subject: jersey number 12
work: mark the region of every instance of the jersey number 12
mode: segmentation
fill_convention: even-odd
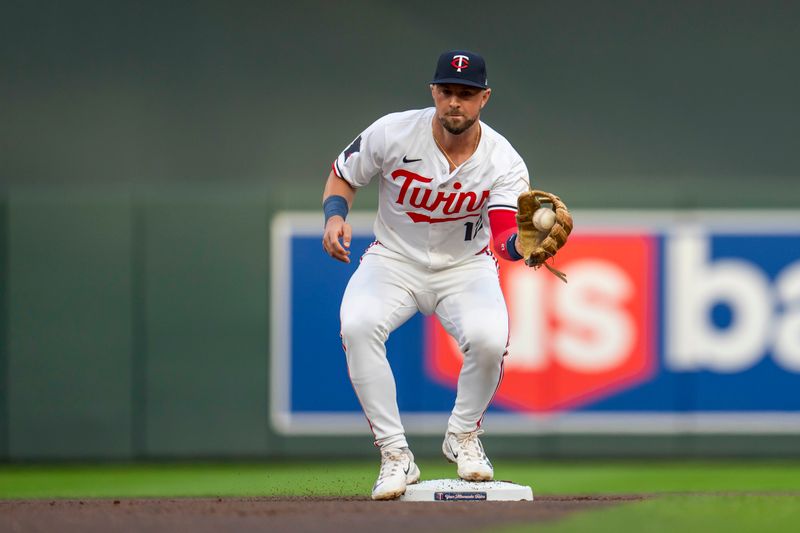
[[[465,235],[464,240],[469,241],[473,239],[483,227],[483,219],[481,216],[476,223],[470,222],[465,222]]]

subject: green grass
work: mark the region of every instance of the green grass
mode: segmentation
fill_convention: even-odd
[[[534,525],[537,532],[551,533],[605,531],[690,532],[795,531],[800,519],[800,462],[736,461],[564,462],[531,462],[499,460],[495,463],[497,477],[533,486],[535,495],[651,493],[652,499],[579,512],[556,522]],[[375,461],[200,464],[98,465],[86,466],[10,465],[0,466],[0,499],[35,498],[93,498],[230,496],[367,496],[379,466]],[[423,479],[450,478],[455,476],[454,467],[439,460],[422,460]],[[510,533],[532,530],[532,525],[516,525],[501,530]]]
[[[248,464],[108,465],[81,466],[13,465],[0,466],[0,498],[163,497],[220,496],[339,496],[368,495],[379,464],[375,461],[301,462]],[[638,462],[533,462],[498,460],[495,464],[497,478],[532,486],[535,494],[582,494],[695,492],[800,491],[800,462],[668,461]],[[455,477],[455,467],[437,459],[419,461],[424,479]]]
[[[557,522],[535,525],[536,533],[606,532],[645,531],[649,533],[686,533],[723,531],[727,533],[754,532],[796,532],[800,521],[800,500],[799,496],[777,495],[674,495],[661,497],[642,502],[631,503],[603,509],[577,513]],[[529,525],[517,525],[491,530],[502,533],[520,533],[534,529]]]
[[[258,464],[227,464],[102,466],[20,466],[0,467],[0,498],[165,497],[233,496],[349,496],[368,493],[374,480],[372,470],[364,463],[338,462],[326,465],[318,463]]]
[[[648,462],[599,462],[542,464],[518,463],[499,463],[498,477],[504,480],[506,475],[513,481],[533,486],[536,493],[555,494],[659,493],[697,491],[800,491],[800,462],[674,461],[652,461]]]

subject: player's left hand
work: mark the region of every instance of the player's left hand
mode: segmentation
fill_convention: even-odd
[[[352,231],[350,224],[346,223],[342,217],[338,216],[333,216],[328,220],[324,230],[323,240],[322,242],[324,250],[333,258],[346,263],[350,263],[350,252],[349,248],[351,243]]]
[[[521,194],[518,198],[518,211],[516,217],[518,229],[518,235],[516,243],[517,250],[523,257],[527,265],[534,268],[544,265],[554,274],[566,282],[566,276],[547,263],[566,242],[573,227],[572,217],[563,201],[554,194],[538,190],[533,190]],[[543,202],[551,205],[554,212],[554,223],[548,230],[541,230],[536,227],[533,220],[534,214],[542,205]]]

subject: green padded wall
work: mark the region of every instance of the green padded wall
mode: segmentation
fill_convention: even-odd
[[[8,368],[8,336],[7,332],[8,322],[8,255],[7,242],[8,214],[6,198],[2,197],[0,201],[0,460],[8,458],[8,441],[9,437],[8,426],[8,385],[9,381]]]
[[[269,215],[276,210],[317,209],[331,160],[365,127],[384,113],[431,105],[427,87],[438,53],[454,46],[474,49],[486,56],[493,93],[482,118],[508,138],[527,161],[536,187],[555,191],[575,208],[796,208],[800,205],[797,95],[800,3],[766,0],[644,2],[629,0],[607,3],[511,0],[496,4],[467,0],[459,4],[459,22],[453,25],[453,6],[423,0],[328,2],[189,3],[105,2],[91,0],[75,3],[5,2],[0,9],[0,282],[0,459],[227,457],[332,454],[373,454],[367,427],[363,437],[283,437],[268,427],[269,369]],[[505,454],[576,455],[757,453],[796,456],[800,436],[609,438],[570,435],[488,440],[493,449]],[[377,186],[358,192],[355,209],[375,210]],[[415,439],[419,453],[437,453],[438,438]],[[336,19],[336,38],[330,39],[331,21]]]
[[[251,455],[264,453],[266,449],[267,313],[267,217],[266,202],[263,197],[225,197],[224,193],[210,193],[205,199],[196,195],[187,200],[149,202],[145,209],[144,296],[146,318],[143,333],[145,339],[145,453],[152,455]]]
[[[71,197],[63,194],[33,195],[20,194],[10,197],[8,209],[8,422],[9,434],[8,449],[10,458],[72,458],[127,457],[131,452],[130,403],[131,385],[131,296],[130,211],[127,197]]]

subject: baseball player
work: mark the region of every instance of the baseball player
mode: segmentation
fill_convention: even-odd
[[[507,311],[497,275],[497,262],[489,246],[490,235],[497,253],[506,260],[521,260],[515,217],[518,197],[529,189],[528,169],[520,156],[504,137],[480,120],[480,113],[490,98],[485,61],[478,53],[458,49],[440,55],[430,87],[434,107],[385,115],[367,128],[334,160],[323,194],[325,221],[323,248],[333,259],[350,263],[351,228],[345,220],[357,189],[378,180],[379,206],[374,226],[376,240],[365,252],[346,289],[341,306],[341,332],[350,378],[382,455],[380,473],[371,493],[374,500],[395,499],[421,477],[409,447],[397,405],[395,383],[384,346],[389,334],[418,312],[435,316],[457,342],[464,356],[455,402],[443,442],[443,452],[448,461],[457,463],[458,476],[466,480],[493,480],[493,468],[479,440],[481,420],[501,381],[509,333]]]

